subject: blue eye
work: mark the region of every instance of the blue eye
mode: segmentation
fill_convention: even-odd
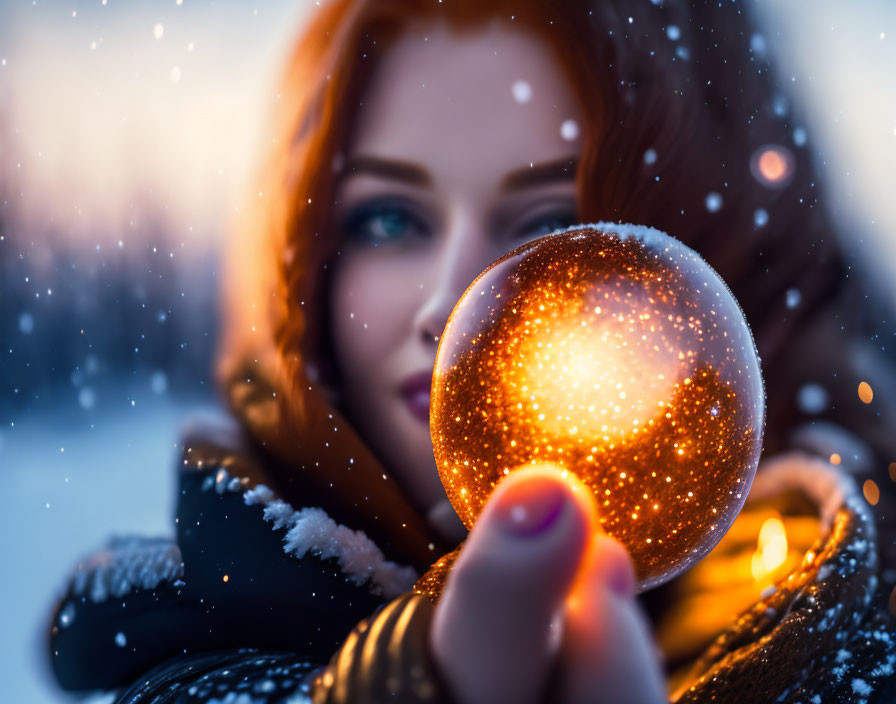
[[[352,239],[359,243],[376,245],[382,242],[390,242],[420,235],[424,229],[423,223],[410,210],[397,204],[381,203],[376,203],[371,205],[361,206],[347,217],[344,227],[346,234]]]
[[[522,237],[534,238],[549,234],[554,231],[567,228],[579,222],[576,212],[564,210],[554,212],[531,219],[520,228],[519,236]]]

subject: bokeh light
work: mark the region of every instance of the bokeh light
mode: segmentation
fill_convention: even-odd
[[[877,505],[880,499],[880,491],[878,485],[872,479],[866,479],[863,485],[863,494],[868,503],[873,506]]]
[[[866,404],[870,404],[873,399],[873,390],[871,386],[866,381],[861,381],[858,387],[858,395],[861,401]]]
[[[786,561],[788,550],[788,544],[784,525],[780,518],[774,517],[766,520],[760,530],[757,549],[751,559],[751,572],[755,580],[760,581],[772,574]]]
[[[795,160],[791,150],[781,145],[765,145],[755,151],[751,159],[750,167],[752,175],[762,184],[771,188],[783,188],[791,182],[795,169]]]

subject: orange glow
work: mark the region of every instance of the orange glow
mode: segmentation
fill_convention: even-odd
[[[471,529],[497,483],[522,466],[552,463],[575,475],[596,496],[599,528],[622,543],[632,556],[642,591],[682,571],[707,552],[724,534],[746,497],[761,447],[762,389],[755,349],[744,319],[723,283],[696,254],[665,234],[646,228],[628,236],[603,224],[562,231],[528,243],[495,263],[470,286],[455,308],[441,338],[433,378],[430,422],[435,457],[445,491],[463,523]]]
[[[836,465],[840,465],[841,463],[841,457],[839,454],[835,453],[830,456],[829,460],[831,464]]]
[[[864,482],[863,491],[864,496],[870,505],[875,506],[878,504],[880,496],[879,488],[873,480],[869,479]]]
[[[225,582],[225,583],[229,581],[229,576],[225,574],[223,577],[223,582]]]
[[[779,152],[770,148],[761,154],[759,161],[759,167],[760,171],[765,178],[770,181],[779,181],[787,174],[787,164]]]
[[[891,462],[888,469],[890,478],[895,482],[896,482],[896,462]]]
[[[778,518],[769,518],[763,524],[760,530],[757,549],[752,558],[751,569],[754,578],[757,582],[766,579],[786,561],[788,547],[786,533],[783,522]]]
[[[755,151],[750,164],[752,175],[763,185],[774,188],[781,188],[785,186],[791,181],[795,168],[795,162],[792,152],[786,147],[782,145],[767,145]]]
[[[523,315],[542,327],[538,334],[525,337],[519,349],[519,360],[526,360],[517,383],[509,385],[509,403],[539,418],[543,431],[558,436],[577,436],[587,443],[622,441],[657,421],[665,412],[664,400],[671,398],[682,379],[689,371],[690,351],[684,364],[679,358],[680,351],[663,333],[663,327],[646,315],[637,316],[610,306],[605,299],[602,305],[575,312],[563,310],[547,313],[543,304]],[[640,301],[646,309],[648,301]]]
[[[873,391],[870,385],[867,382],[863,381],[858,385],[858,394],[861,401],[866,404],[870,404],[873,399]]]

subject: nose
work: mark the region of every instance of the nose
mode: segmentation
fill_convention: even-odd
[[[436,250],[433,265],[426,273],[429,281],[423,283],[427,293],[414,319],[415,332],[425,345],[435,347],[446,325],[451,312],[458,300],[469,285],[492,261],[491,253],[487,245],[488,235],[483,225],[470,216],[459,216],[442,238],[441,246]]]
[[[425,346],[436,346],[454,305],[448,303],[450,297],[440,294],[427,297],[425,305],[419,310],[415,323],[416,332]]]

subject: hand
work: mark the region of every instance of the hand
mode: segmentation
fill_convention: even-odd
[[[653,704],[668,701],[657,657],[645,621],[634,598],[635,580],[632,562],[620,543],[597,531],[595,500],[583,484],[563,478],[558,468],[546,465],[517,470],[500,483],[481,514],[452,570],[434,614],[429,642],[436,662],[458,704],[541,704],[592,704],[618,702]],[[554,666],[559,668],[551,692],[547,692],[549,674]]]

